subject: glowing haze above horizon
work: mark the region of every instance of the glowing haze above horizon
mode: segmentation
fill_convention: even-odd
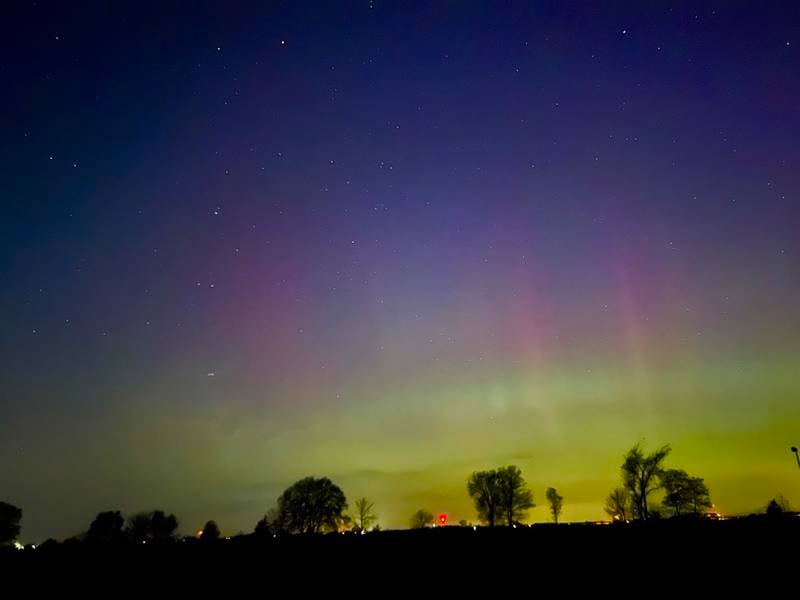
[[[800,442],[800,206],[800,16],[796,3],[614,3],[614,10],[589,2],[395,4],[368,0],[349,3],[197,3],[188,15],[162,6],[26,3],[2,19],[1,321],[0,499],[23,508],[23,541],[78,534],[101,509],[174,511],[186,533],[215,518],[225,533],[249,531],[287,485],[306,475],[330,476],[352,501],[363,494],[374,501],[382,527],[403,527],[417,508],[474,521],[464,482],[472,470],[508,464],[521,466],[538,502],[529,520],[546,520],[544,489],[554,485],[564,497],[564,520],[598,519],[627,447],[673,445],[668,464],[705,478],[721,513],[757,511],[778,493],[800,503],[800,475],[788,448]]]

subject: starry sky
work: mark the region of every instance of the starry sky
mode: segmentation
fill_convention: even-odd
[[[544,489],[554,485],[565,498],[565,520],[602,519],[602,499],[617,482],[622,453],[635,442],[675,447],[668,464],[706,478],[719,510],[730,514],[758,509],[779,492],[800,503],[800,478],[788,448],[800,441],[800,109],[800,10],[796,2],[359,2],[13,2],[0,23],[0,411],[0,499],[24,508],[23,540],[77,535],[101,509],[175,511],[185,532],[216,518],[224,532],[249,531],[286,485],[305,475],[330,476],[349,496],[373,499],[383,527],[403,527],[417,508],[474,519],[464,480],[475,469],[507,464],[520,465],[534,492],[533,521],[546,519]]]

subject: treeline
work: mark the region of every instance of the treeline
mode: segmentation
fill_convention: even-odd
[[[606,497],[604,509],[613,522],[645,521],[666,517],[698,517],[708,514],[715,517],[708,487],[702,478],[690,475],[685,471],[664,466],[672,448],[667,445],[648,453],[637,443],[625,455],[620,470],[621,484]],[[289,486],[278,498],[276,504],[256,523],[253,533],[256,538],[268,539],[287,534],[312,534],[332,532],[349,532],[359,534],[380,530],[374,504],[363,496],[355,501],[351,512],[343,490],[328,478],[306,477]],[[489,527],[502,526],[515,527],[523,525],[529,510],[535,506],[533,494],[518,466],[508,465],[489,470],[472,472],[466,483],[466,490],[474,505],[478,521]],[[178,518],[161,510],[134,514],[126,519],[119,511],[101,511],[77,540],[94,545],[133,544],[162,544],[177,539]],[[0,545],[12,542],[19,536],[23,510],[0,501]],[[565,500],[553,486],[544,493],[552,522],[558,524]],[[432,513],[422,507],[412,515],[409,524],[412,529],[434,526],[438,523]],[[212,543],[220,539],[221,533],[215,521],[211,520],[192,537],[204,543]],[[772,517],[789,511],[788,503],[781,498],[770,501],[765,512]],[[655,493],[661,493],[661,506],[653,505]],[[446,515],[442,515],[438,524],[446,525]],[[463,519],[458,525],[470,525]]]

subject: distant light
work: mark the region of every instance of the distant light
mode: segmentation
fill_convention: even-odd
[[[443,526],[446,524],[447,520],[447,514],[445,513],[443,513],[439,515],[438,519],[441,525]]]
[[[197,532],[197,536],[199,537],[203,535],[203,530],[198,530]]]
[[[142,544],[146,544],[146,540],[144,540],[143,539]]]
[[[34,551],[36,549],[36,545],[34,544],[32,544],[31,547]]]
[[[23,550],[24,548],[24,546],[18,542],[14,542],[14,545],[15,549],[19,550]]]
[[[472,527],[473,531],[475,531],[478,529],[476,528],[478,527],[474,526]]]
[[[512,524],[512,528],[515,529],[517,528],[517,525],[516,524]]]

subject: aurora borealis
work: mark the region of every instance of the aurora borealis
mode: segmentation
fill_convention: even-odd
[[[757,510],[778,493],[800,503],[800,477],[788,447],[800,443],[800,11],[796,3],[703,2],[699,3],[479,2],[396,3],[366,0],[346,3],[20,3],[2,19],[0,177],[0,359],[0,499],[24,508],[22,539],[62,538],[83,531],[98,511],[162,509],[176,513],[187,532],[214,518],[225,532],[250,531],[286,485],[306,475],[330,476],[352,500],[363,494],[373,500],[382,527],[404,527],[416,508],[474,520],[464,481],[474,469],[516,463],[535,492],[531,520],[546,520],[544,489],[554,485],[564,497],[564,520],[602,519],[602,499],[617,482],[622,455],[634,442],[674,446],[668,463],[705,478],[718,509],[728,514]]]

